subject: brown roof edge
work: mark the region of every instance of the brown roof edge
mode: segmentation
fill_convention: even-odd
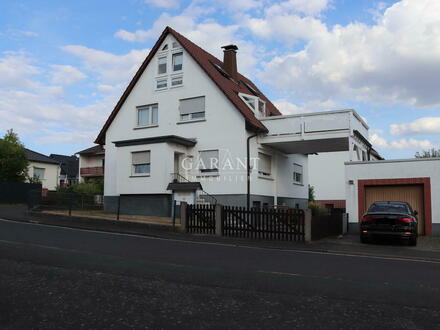
[[[132,79],[108,118],[95,141],[95,143],[103,145],[105,142],[105,134],[108,128],[137,82],[147,66],[157,51],[160,45],[164,40],[168,33],[170,33],[180,42],[182,46],[191,56],[218,87],[222,92],[241,113],[245,117],[246,129],[259,133],[267,133],[268,131],[266,127],[257,119],[244,112],[243,111],[243,104],[239,104],[237,99],[230,96],[225,90],[224,86],[212,75],[201,61],[192,53],[199,50],[203,51],[206,55],[211,57],[222,63],[222,62],[168,26],[164,30],[144,61]],[[271,112],[275,114],[279,113],[278,109],[261,93],[263,95],[263,99],[270,104],[272,108]],[[255,86],[250,80],[238,73],[238,77]],[[189,49],[190,46],[193,49]],[[193,48],[196,47],[196,51]]]
[[[164,30],[159,38],[153,47],[150,51],[148,55],[139,68],[127,87],[116,105],[108,118],[105,123],[98,136],[94,142],[101,145],[105,144],[105,133],[108,128],[120,109],[137,82],[140,77],[149,63],[156,52],[158,48],[167,35],[171,28],[167,26]]]

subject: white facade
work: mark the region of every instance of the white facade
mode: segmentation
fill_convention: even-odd
[[[197,161],[200,151],[218,150],[220,164],[218,173],[202,173],[198,170],[181,168],[178,172],[192,181],[200,181],[204,190],[212,195],[246,194],[246,169],[243,165],[246,161],[246,140],[250,133],[246,130],[244,118],[194,60],[181,48],[173,49],[171,46],[176,40],[169,34],[159,49],[165,44],[170,45],[166,52],[159,52],[147,67],[119,111],[106,133],[105,154],[105,196],[117,196],[121,194],[171,194],[167,187],[171,180],[171,174],[176,172],[175,165],[175,154],[180,153],[182,159]],[[292,179],[294,162],[300,164],[304,167],[304,177],[307,178],[307,157],[300,155],[287,155],[260,145],[254,137],[251,141],[251,158],[258,158],[258,152],[266,153],[272,157],[270,176],[262,178],[257,169],[253,167],[252,174],[251,194],[278,197],[307,199],[307,179],[300,185],[294,184]],[[181,122],[179,112],[179,100],[201,96],[205,96],[205,119]],[[167,142],[117,147],[113,142],[157,137],[173,135],[196,140],[196,145],[189,147]],[[177,73],[168,73],[158,78],[158,57],[166,56],[170,64],[174,52],[183,52],[183,69]],[[157,124],[147,127],[137,127],[137,110],[138,106],[157,104],[158,118]],[[133,152],[150,151],[150,171],[148,175],[141,176],[133,175],[132,162]],[[156,88],[158,79],[167,79],[169,85],[174,76],[183,77],[183,85],[160,90]]]
[[[345,181],[344,181],[347,206],[347,211],[351,223],[358,223],[358,212],[359,208],[358,201],[358,180],[400,179],[419,178],[430,178],[430,187],[432,216],[433,232],[440,232],[440,230],[433,227],[440,225],[440,192],[440,158],[414,159],[392,160],[386,160],[371,162],[345,162]]]
[[[28,173],[29,177],[34,178],[38,178],[41,182],[43,190],[44,189],[52,190],[56,190],[59,180],[60,166],[57,164],[45,163],[41,162],[29,161],[28,169]]]
[[[350,159],[350,151],[342,151],[338,152],[333,152],[321,153],[314,155],[309,155],[308,161],[309,169],[309,184],[314,187],[315,195],[316,200],[325,200],[329,201],[334,200],[345,200],[345,187],[344,183],[345,177],[345,168],[344,163]]]
[[[370,145],[367,141],[369,127],[357,113],[351,109],[346,110],[340,110],[263,118],[262,122],[269,128],[269,134],[260,140],[264,144],[278,147],[287,151],[308,154],[308,170],[309,184],[314,187],[315,199],[322,202],[336,202],[336,205],[345,205],[345,191],[344,180],[345,174],[344,163],[348,161],[360,161],[368,159]],[[377,160],[374,156],[370,154],[370,160]]]

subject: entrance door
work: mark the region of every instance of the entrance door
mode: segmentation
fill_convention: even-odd
[[[410,204],[412,208],[418,212],[418,231],[419,235],[423,235],[425,231],[424,214],[425,216],[423,185],[384,185],[380,186],[365,186],[365,211],[373,202],[380,201],[397,201],[406,202]]]

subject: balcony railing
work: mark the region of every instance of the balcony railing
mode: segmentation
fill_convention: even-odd
[[[104,174],[104,168],[102,167],[84,167],[80,168],[80,175],[83,176],[103,176]]]

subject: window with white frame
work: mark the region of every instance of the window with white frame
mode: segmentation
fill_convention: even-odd
[[[361,160],[360,153],[360,151],[357,145],[354,145],[353,150],[355,153],[356,158],[357,160]]]
[[[204,151],[200,151],[199,154],[199,162],[198,166],[201,173],[216,173],[218,172],[219,164],[219,151],[217,150],[206,150]]]
[[[367,155],[365,151],[362,151],[362,159],[363,161],[367,161]]]
[[[258,98],[249,95],[241,94],[240,95],[240,96],[245,103],[246,103],[254,112],[256,108],[256,103],[258,99]]]
[[[181,52],[179,53],[175,53],[172,55],[172,59],[173,71],[178,71],[182,70],[183,66],[183,53]]]
[[[293,178],[294,183],[297,184],[303,184],[303,166],[299,164],[294,163]]]
[[[158,104],[151,104],[153,105],[149,105],[138,107],[137,110],[137,125],[138,127],[149,126],[153,126],[158,124]]]
[[[167,72],[167,57],[165,56],[158,58],[158,74],[166,74]]]
[[[180,47],[178,42],[174,41],[172,44],[172,48],[179,48]]]
[[[183,84],[183,76],[176,76],[178,77],[173,77],[171,80],[171,87],[175,87],[182,86]]]
[[[181,99],[179,107],[180,116],[180,120],[183,121],[202,119],[206,118],[205,117],[205,97],[204,96],[200,97],[196,97],[187,99]]]
[[[262,176],[271,176],[271,166],[272,158],[271,156],[264,153],[258,153],[258,174]]]
[[[156,82],[156,89],[164,89],[168,87],[168,82],[167,78],[163,78],[165,79],[158,79]]]
[[[266,115],[266,102],[260,99],[258,99],[258,108],[259,114],[257,114],[261,117],[265,117]]]
[[[45,176],[45,168],[43,168],[33,167],[33,178],[39,180],[43,180]]]
[[[150,173],[150,151],[141,151],[139,152],[132,152],[132,176],[149,175]]]
[[[251,110],[255,113],[257,117],[264,117],[267,115],[266,110],[266,102],[259,98],[259,97],[241,93],[239,93],[239,96]]]

